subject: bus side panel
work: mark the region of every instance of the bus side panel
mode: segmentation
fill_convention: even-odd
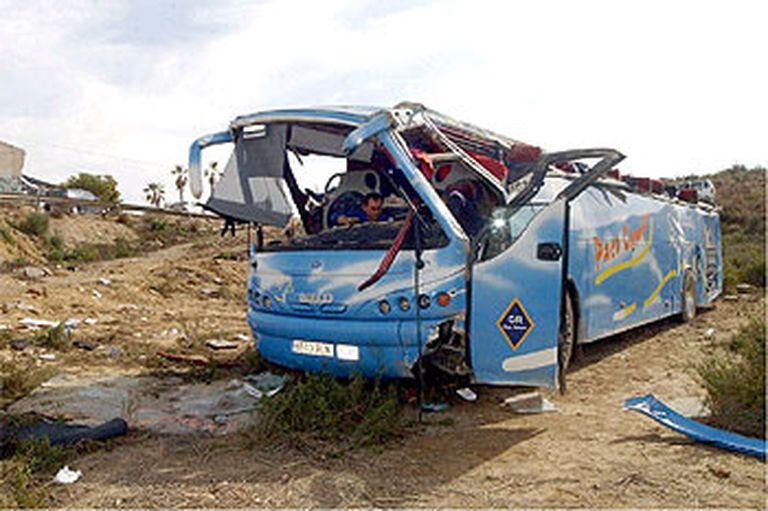
[[[689,259],[695,245],[689,241],[692,220],[683,207],[649,197],[630,193],[621,198],[593,186],[572,203],[569,263],[569,273],[580,295],[581,322],[579,332],[581,341],[590,341],[680,312],[684,262]]]

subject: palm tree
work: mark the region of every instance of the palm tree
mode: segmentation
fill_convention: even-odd
[[[148,184],[143,190],[143,191],[148,202],[158,208],[160,207],[160,205],[165,199],[164,195],[165,193],[163,185],[159,183],[154,182]]]
[[[222,172],[218,168],[218,162],[212,162],[209,166],[205,171],[205,176],[208,178],[211,189],[211,194],[213,194],[213,189],[216,182],[220,177]]]
[[[188,169],[184,168],[178,164],[171,172],[171,174],[176,176],[175,181],[175,185],[179,193],[180,201],[182,204],[184,201],[184,190],[186,185],[188,181]]]

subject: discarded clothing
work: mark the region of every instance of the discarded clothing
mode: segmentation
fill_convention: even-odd
[[[72,445],[83,440],[104,440],[126,434],[128,430],[128,426],[125,420],[118,418],[113,419],[98,426],[92,427],[86,425],[57,422],[45,418],[42,418],[34,423],[17,426],[0,426],[0,458],[10,455],[13,444],[27,440],[42,441],[47,439],[51,445]]]
[[[683,434],[696,441],[710,444],[733,451],[766,459],[766,441],[747,437],[708,426],[682,416],[655,398],[652,394],[648,395],[627,399],[624,404],[624,410],[633,410],[645,414],[668,428]]]

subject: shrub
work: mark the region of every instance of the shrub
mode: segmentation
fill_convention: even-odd
[[[120,194],[117,188],[117,182],[111,175],[96,175],[85,173],[80,173],[76,176],[70,177],[63,185],[68,188],[77,188],[89,191],[95,195],[103,202],[114,203],[118,202]]]
[[[28,235],[41,236],[48,230],[49,219],[46,213],[31,212],[19,226],[20,230]]]
[[[754,320],[733,337],[726,353],[714,354],[696,367],[697,374],[708,394],[708,401],[712,414],[712,422],[715,426],[752,436],[765,436],[765,358],[766,326],[764,320]]]
[[[38,335],[34,338],[34,343],[40,346],[57,350],[67,350],[71,345],[71,341],[69,332],[63,322],[55,326]]]
[[[9,229],[3,226],[4,227],[0,227],[0,237],[4,242],[8,244],[12,244],[14,241],[14,239]]]
[[[371,383],[359,376],[347,381],[337,380],[331,376],[310,374],[290,384],[281,392],[270,398],[264,399],[258,413],[257,421],[251,432],[252,439],[266,443],[287,443],[305,450],[325,452],[334,455],[349,449],[376,445],[400,437],[403,428],[402,407],[394,385],[384,388],[379,382]]]
[[[51,374],[52,368],[37,369],[23,366],[10,362],[0,362],[0,396],[2,399],[15,400],[27,394],[48,378]]]

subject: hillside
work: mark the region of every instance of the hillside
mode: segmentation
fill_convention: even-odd
[[[761,287],[765,287],[766,205],[766,169],[761,167],[749,169],[743,166],[735,166],[707,177],[713,181],[717,191],[717,201],[722,206],[721,219],[722,241],[725,265],[726,288],[731,288],[736,284],[744,282]]]

